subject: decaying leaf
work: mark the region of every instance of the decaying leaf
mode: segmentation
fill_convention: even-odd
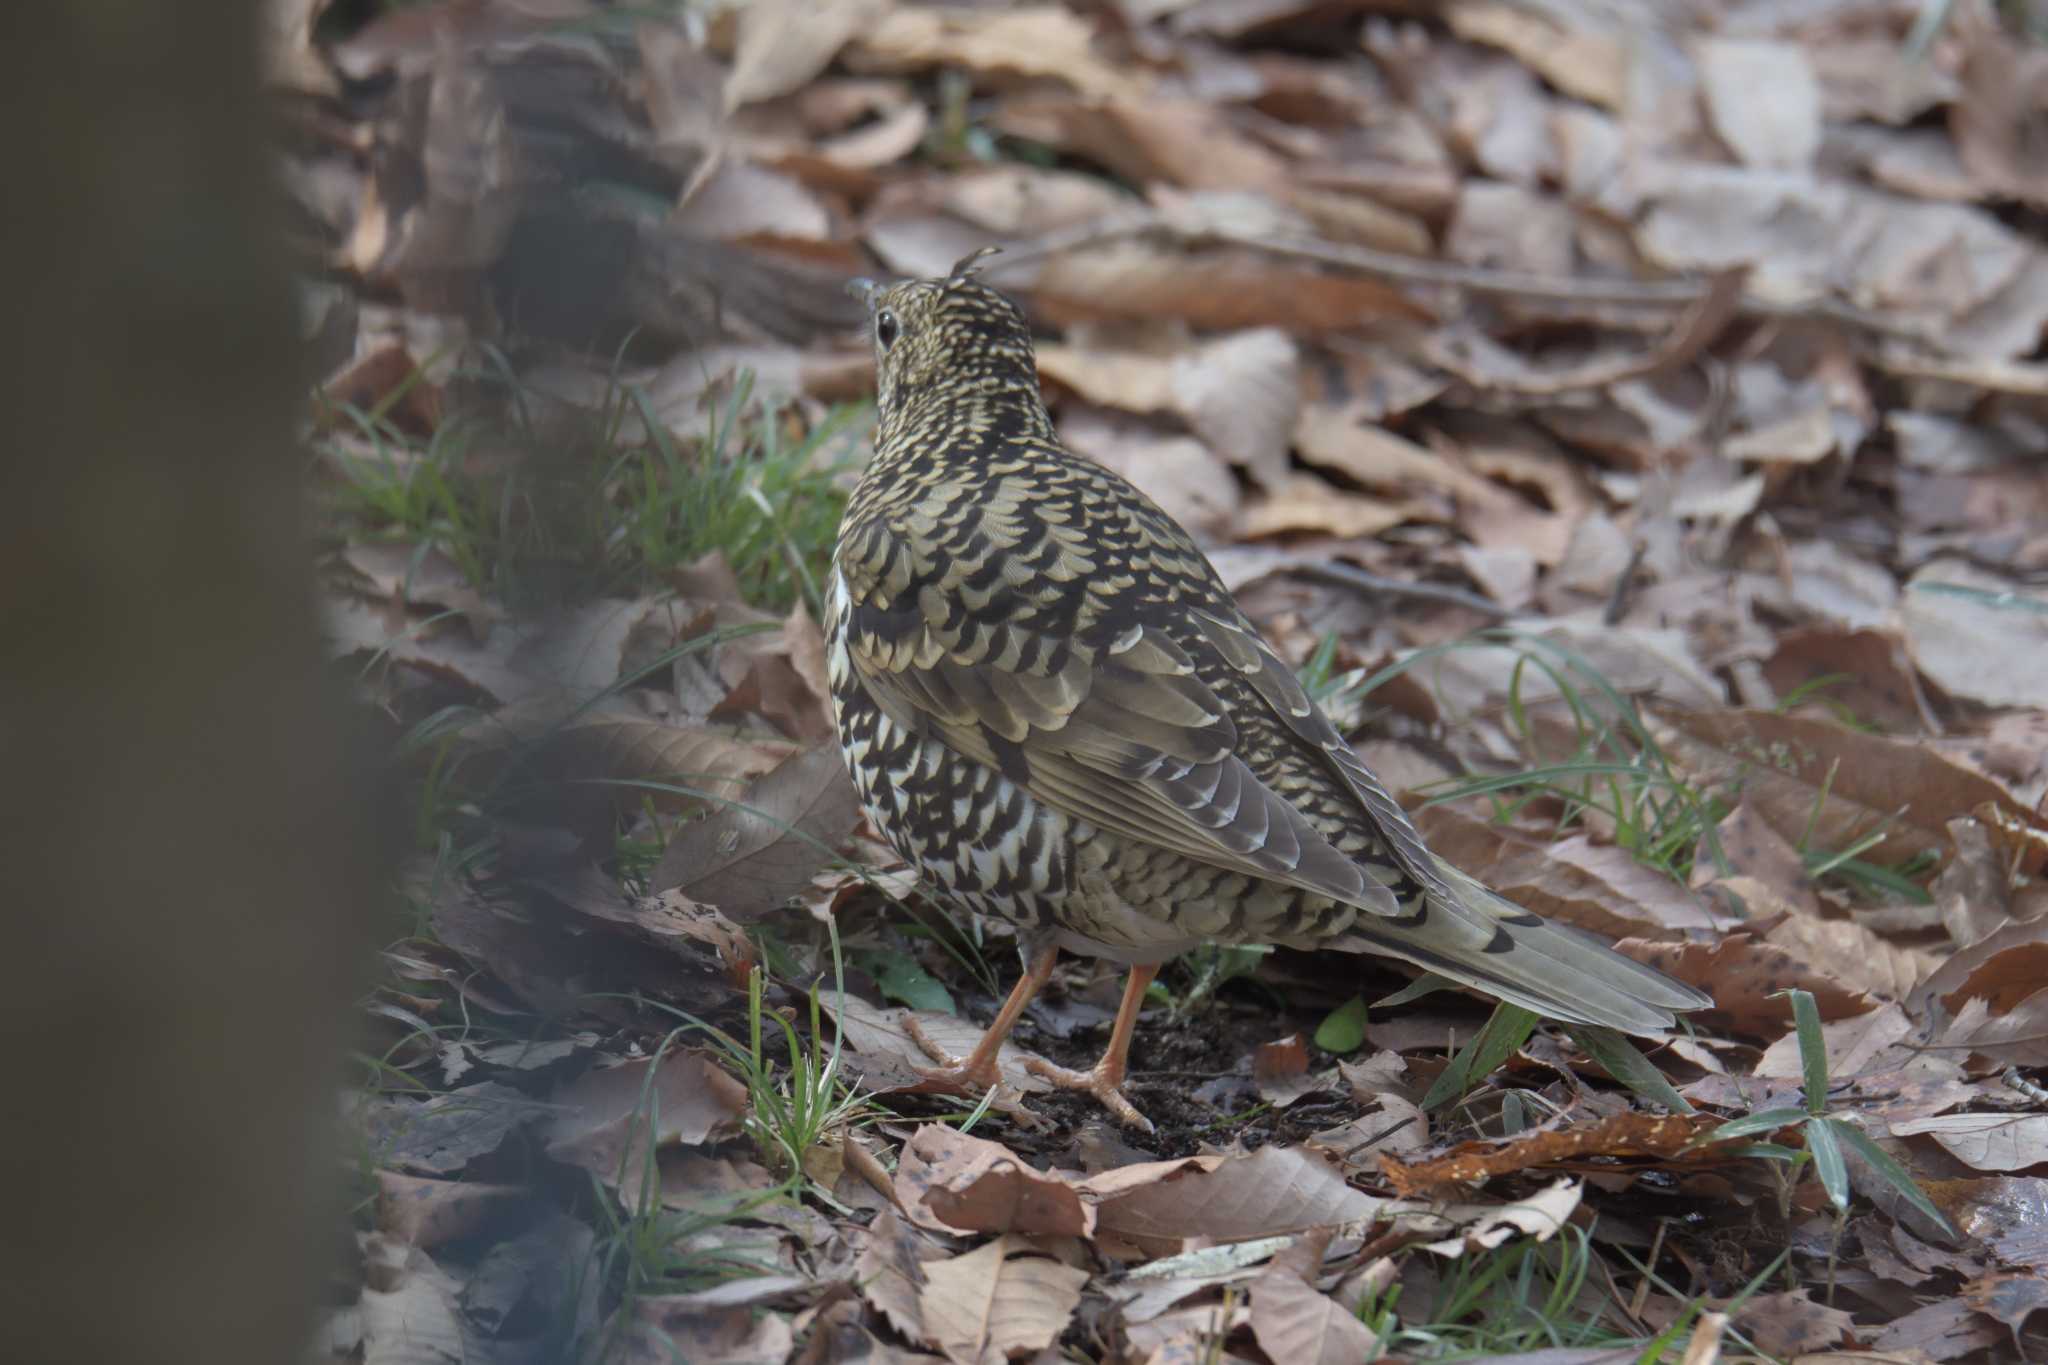
[[[933,1343],[951,1360],[964,1365],[980,1365],[1049,1346],[1065,1328],[1088,1277],[1087,1272],[1037,1254],[1026,1239],[1007,1234],[963,1255],[924,1263],[925,1283],[919,1302],[922,1319]]]
[[[859,819],[858,799],[836,745],[824,745],[788,759],[703,819],[684,827],[670,842],[648,883],[652,891],[680,890],[742,924],[761,920],[806,887],[813,875],[830,860]]]

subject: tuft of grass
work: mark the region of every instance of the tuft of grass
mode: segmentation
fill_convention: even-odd
[[[1816,1001],[1809,991],[1797,989],[1778,993],[1791,999],[1803,1072],[1803,1106],[1767,1109],[1732,1119],[1692,1140],[1694,1146],[1768,1134],[1797,1127],[1805,1140],[1802,1149],[1771,1142],[1752,1143],[1737,1151],[1774,1164],[1781,1217],[1790,1218],[1792,1192],[1810,1168],[1837,1213],[1837,1237],[1846,1218],[1851,1190],[1844,1152],[1854,1152],[1878,1177],[1938,1227],[1953,1235],[1952,1225],[1903,1166],[1876,1144],[1852,1118],[1832,1113],[1828,1108],[1829,1070],[1826,1047]]]
[[[343,476],[334,495],[336,520],[359,536],[429,544],[447,556],[475,588],[496,593],[513,606],[546,606],[573,596],[637,590],[715,550],[724,554],[749,602],[779,612],[802,600],[820,610],[819,587],[845,503],[841,477],[851,468],[863,405],[834,406],[817,425],[800,430],[793,409],[757,401],[753,376],[744,371],[708,413],[702,436],[680,441],[661,421],[646,393],[614,371],[601,403],[575,420],[544,426],[534,414],[538,406],[502,359],[464,377],[498,399],[492,410],[452,413],[425,441],[409,437],[378,409],[342,408],[337,415],[349,441],[329,439],[325,454]]]
[[[1595,1258],[1588,1235],[1576,1225],[1567,1225],[1548,1241],[1520,1239],[1487,1253],[1467,1255],[1450,1264],[1433,1304],[1407,1321],[1398,1313],[1399,1283],[1365,1297],[1358,1316],[1380,1336],[1382,1353],[1439,1361],[1527,1352],[1638,1344],[1636,1338],[1608,1324],[1610,1304],[1602,1298],[1592,1274]]]

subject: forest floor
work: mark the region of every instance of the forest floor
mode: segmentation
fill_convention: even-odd
[[[1985,1361],[2048,1356],[2048,951],[2048,262],[2043,259],[2048,62],[2031,6],[1884,0],[1614,5],[1588,0],[1143,0],[943,8],[890,0],[761,0],[740,8],[278,0],[267,54],[312,341],[324,361],[305,421],[333,654],[388,738],[411,846],[351,1093],[354,1271],[336,1282],[319,1357],[353,1361],[1365,1361]],[[934,902],[861,818],[830,733],[818,593],[847,489],[870,450],[872,363],[845,280],[937,274],[989,244],[985,278],[1027,306],[1062,437],[1143,487],[1203,541],[1232,590],[1444,856],[1502,892],[1701,988],[1716,1006],[1637,1046],[1532,1020],[1375,958],[1205,949],[1167,966],[1139,1020],[1129,1095],[1157,1129],[1138,1133],[1024,1069],[1031,1055],[1086,1067],[1103,1046],[1121,982],[1109,966],[1069,959],[1022,1019],[986,1103],[915,1093],[927,1058],[903,1022],[964,1053],[1020,970],[1010,935]]]

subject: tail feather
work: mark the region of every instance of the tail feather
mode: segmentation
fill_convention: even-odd
[[[1426,912],[1417,923],[1361,922],[1351,932],[1369,949],[1396,956],[1530,1010],[1561,1021],[1610,1027],[1634,1034],[1658,1033],[1673,1028],[1675,1013],[1712,1007],[1711,998],[1619,953],[1572,927],[1548,922],[1491,891],[1464,874],[1439,862],[1443,888],[1427,893]]]

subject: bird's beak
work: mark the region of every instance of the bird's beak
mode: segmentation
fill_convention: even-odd
[[[863,277],[848,280],[846,287],[847,292],[859,301],[871,311],[874,306],[874,299],[881,287],[876,281]]]

